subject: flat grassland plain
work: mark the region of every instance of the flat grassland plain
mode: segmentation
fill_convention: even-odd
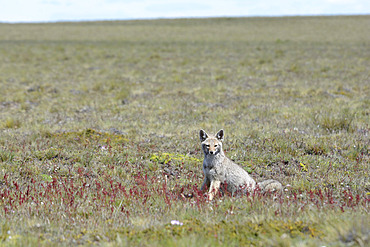
[[[370,234],[369,200],[370,46],[370,16],[242,18],[158,20],[36,24],[0,24],[0,246],[68,246],[72,245],[135,246],[368,246]],[[263,195],[256,191],[247,196],[217,195],[212,203],[198,190],[203,180],[201,150],[198,135],[200,127],[211,133],[223,128],[226,136],[224,146],[227,156],[243,167],[258,181],[271,178],[281,181],[285,187],[282,195]]]

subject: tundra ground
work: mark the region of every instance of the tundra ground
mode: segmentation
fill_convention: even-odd
[[[196,19],[38,24],[0,24],[0,246],[68,246],[72,245],[131,246],[329,246],[368,246],[370,230],[369,204],[370,42],[369,36],[370,16],[247,18]],[[202,180],[202,155],[198,135],[200,127],[211,133],[223,128],[225,132],[224,148],[227,156],[243,167],[258,181],[272,178],[281,181],[285,187],[283,195],[262,195],[257,191],[249,195],[219,195],[210,203],[199,190]]]

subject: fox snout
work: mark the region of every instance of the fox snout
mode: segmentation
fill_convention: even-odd
[[[206,154],[208,153],[209,154],[217,154],[215,153],[219,152],[219,148],[217,144],[203,144],[203,149]]]
[[[212,141],[211,141],[207,143],[203,143],[202,146],[205,153],[205,154],[209,154],[214,155],[220,152],[221,148],[221,144],[220,143],[216,143]]]
[[[210,145],[206,145],[207,148],[209,152],[209,154],[215,154],[216,153],[218,149],[218,145],[217,144],[214,144]]]

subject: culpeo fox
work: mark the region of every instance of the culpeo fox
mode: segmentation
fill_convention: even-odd
[[[218,191],[221,184],[226,184],[226,189],[232,194],[242,187],[245,187],[248,191],[252,191],[258,186],[263,191],[281,191],[282,187],[281,183],[275,180],[267,180],[257,184],[254,179],[242,168],[226,157],[223,151],[222,146],[224,135],[224,131],[221,129],[215,136],[211,136],[201,129],[200,132],[200,140],[205,157],[203,163],[203,170],[205,177],[201,188],[202,192],[206,186],[209,188],[208,197],[211,201]]]

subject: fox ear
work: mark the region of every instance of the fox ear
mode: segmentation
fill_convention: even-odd
[[[224,138],[224,133],[223,129],[222,129],[218,131],[216,135],[216,138],[220,141],[222,142]]]
[[[201,129],[199,134],[200,136],[200,141],[203,142],[204,141],[209,137],[207,133],[202,129]]]

